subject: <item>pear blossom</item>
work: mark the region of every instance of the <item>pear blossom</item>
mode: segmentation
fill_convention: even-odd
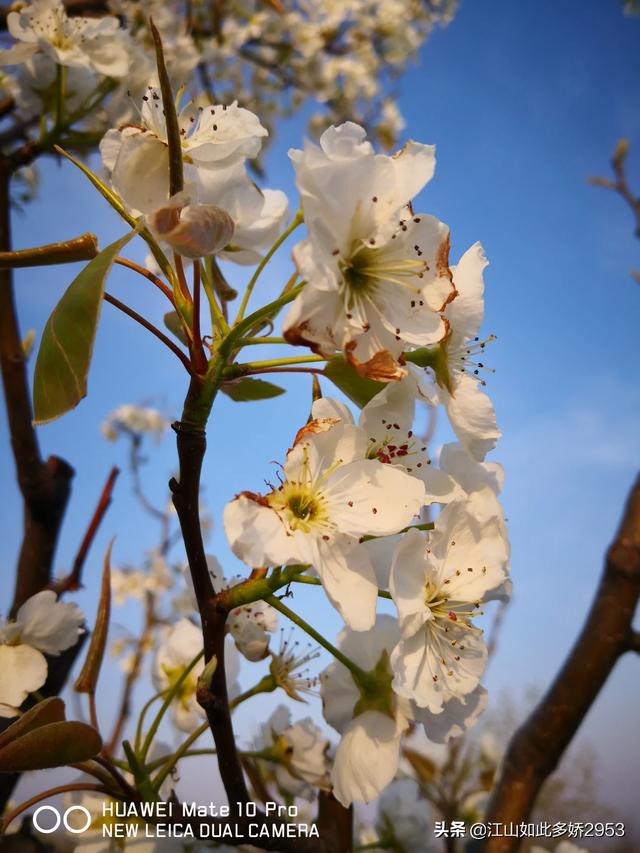
[[[377,593],[375,575],[366,550],[359,541],[365,535],[389,535],[403,529],[419,511],[424,501],[424,483],[394,466],[385,465],[376,459],[365,459],[365,434],[355,426],[328,419],[312,421],[300,431],[282,469],[282,482],[264,497],[250,492],[241,493],[225,507],[223,518],[226,534],[233,552],[248,565],[254,567],[294,564],[309,564],[317,570],[330,600],[350,626],[357,630],[366,630],[374,624]]]
[[[479,374],[487,369],[483,361],[478,361],[492,336],[481,342],[477,334],[484,315],[483,294],[484,290],[483,271],[488,262],[480,243],[475,243],[462,257],[457,266],[453,268],[453,279],[458,295],[445,309],[445,318],[449,327],[448,335],[440,344],[435,368],[429,367],[424,371],[415,364],[407,365],[418,385],[419,393],[433,404],[441,403],[445,408],[452,426],[459,440],[471,456],[480,462],[494,446],[501,433],[497,425],[495,412],[489,397],[481,390],[485,383]]]
[[[407,346],[432,346],[445,337],[447,327],[440,313],[455,293],[448,264],[449,228],[430,215],[414,215],[409,203],[431,178],[435,167],[434,147],[410,142],[393,157],[375,154],[361,127],[349,122],[325,131],[318,146],[308,143],[303,151],[290,150],[309,236],[294,248],[294,258],[300,274],[308,283],[287,313],[284,323],[284,335],[291,343],[307,345],[327,357],[341,349],[360,372],[377,380],[399,379],[407,373],[398,361]]]
[[[227,618],[226,627],[234,641],[239,652],[252,662],[264,659],[269,653],[270,634],[277,630],[278,620],[277,611],[270,605],[263,601],[256,601],[249,604],[240,606],[231,610]],[[212,555],[207,555],[207,564],[213,587],[216,593],[234,586],[238,583],[242,582],[243,578],[239,576],[226,581],[222,567],[216,557]],[[186,573],[189,586],[193,588],[190,573]],[[194,593],[193,600],[195,609],[197,609]]]
[[[461,492],[452,476],[433,465],[424,442],[412,429],[415,417],[415,397],[409,384],[403,381],[389,383],[362,408],[357,424],[367,436],[366,457],[388,464],[399,466],[408,473],[422,480],[425,485],[425,504],[448,502]],[[353,418],[347,406],[330,398],[323,397],[313,402],[312,415],[315,419],[328,418],[337,418],[346,423],[353,423]]]
[[[292,724],[289,710],[280,704],[263,727],[257,746],[272,754],[277,761],[275,765],[275,779],[280,790],[292,796],[301,796],[311,800],[317,787],[328,788],[328,768],[327,753],[329,742],[311,719],[307,718]]]
[[[360,690],[351,672],[341,663],[335,660],[321,675],[321,691],[324,718],[343,736],[338,745],[331,774],[334,796],[346,807],[354,801],[365,802],[375,799],[394,777],[399,766],[401,737],[409,727],[412,716],[411,703],[391,690],[391,672],[388,655],[400,637],[397,620],[385,614],[378,616],[374,627],[368,631],[354,632],[346,627],[338,637],[338,647],[346,656],[365,671],[377,669],[388,682],[387,696],[382,697],[382,689],[377,692],[378,706],[383,697],[387,706],[384,712],[363,704]]]
[[[201,630],[190,620],[182,618],[169,630],[158,648],[155,658],[152,673],[154,685],[158,691],[164,691],[173,686],[185,670],[202,650],[203,646]],[[185,679],[171,704],[173,722],[180,731],[190,732],[198,726],[204,716],[204,711],[198,703],[196,697],[197,682],[204,669],[203,657],[201,658]],[[239,691],[236,682],[239,666],[237,653],[233,644],[225,643],[225,661],[227,684],[230,694]]]
[[[269,665],[269,671],[274,680],[275,684],[286,692],[288,696],[296,701],[305,702],[300,694],[306,693],[311,694],[316,692],[317,678],[309,675],[308,664],[320,656],[319,648],[308,644],[300,648],[298,641],[292,641],[292,632],[285,638],[281,628],[281,635],[280,644],[277,652],[271,652],[271,661]]]
[[[169,194],[169,177],[167,131],[160,90],[150,85],[145,93],[140,113],[140,124],[130,124],[107,132],[99,145],[103,163],[110,174],[113,188],[134,213],[147,214],[166,206]],[[235,101],[230,105],[211,105],[195,108],[189,103],[182,109],[178,117],[184,158],[185,189],[200,202],[207,201],[197,195],[199,171],[218,171],[218,175],[207,175],[207,181],[215,180],[219,189],[221,170],[226,180],[230,180],[237,175],[228,168],[258,154],[262,139],[268,133],[253,113],[240,107]]]
[[[113,568],[111,572],[111,588],[114,601],[117,605],[122,605],[129,599],[142,600],[149,593],[153,595],[160,596],[173,587],[173,579],[171,571],[164,558],[160,553],[153,551],[148,554],[147,568],[143,570],[130,568]]]
[[[414,716],[416,721],[422,723],[426,736],[431,742],[441,744],[446,743],[450,740],[461,736],[476,724],[488,705],[488,692],[482,685],[478,685],[472,692],[460,698],[452,698],[445,702],[443,709],[440,713],[433,713],[426,708],[414,707]]]
[[[439,455],[439,464],[442,470],[451,477],[455,484],[455,496],[462,499],[471,494],[482,492],[482,500],[475,501],[473,506],[476,517],[480,522],[492,517],[499,520],[505,540],[508,545],[508,535],[503,508],[498,498],[504,483],[504,468],[497,462],[479,462],[469,455],[460,443],[450,443],[443,446]],[[510,600],[512,592],[512,582],[507,576],[502,584],[489,592],[484,597],[484,601],[497,600],[505,603]]]
[[[156,409],[129,404],[125,404],[112,411],[105,419],[100,427],[103,435],[108,441],[115,441],[121,433],[134,434],[150,433],[159,440],[167,429],[170,422]]]
[[[38,55],[44,55],[54,60],[58,65],[90,69],[110,77],[124,77],[130,68],[127,32],[121,28],[118,19],[110,15],[97,18],[69,17],[62,0],[34,0],[31,4],[7,14],[7,28],[18,44],[0,52],[0,65],[20,64]]]
[[[405,850],[414,853],[435,853],[439,848],[433,839],[432,824],[433,818],[426,801],[420,794],[419,788],[415,781],[406,778],[396,780],[384,790],[380,798],[378,808],[378,831],[380,836],[394,843],[393,849]]]
[[[28,598],[19,609],[15,618],[0,625],[0,716],[11,717],[18,715],[20,706],[30,693],[39,689],[46,681],[48,669],[45,654],[56,655],[74,645],[82,631],[84,616],[76,604],[58,602],[53,590],[44,590]]]
[[[449,699],[466,697],[477,687],[486,662],[486,648],[479,630],[470,621],[480,613],[479,606],[486,593],[504,582],[509,554],[502,525],[497,517],[479,521],[474,505],[483,500],[483,492],[470,495],[467,501],[458,501],[447,505],[436,521],[434,530],[429,536],[413,530],[407,532],[397,550],[391,570],[390,590],[399,615],[402,638],[391,654],[394,677],[393,686],[398,693],[415,701],[418,706],[438,714]]]

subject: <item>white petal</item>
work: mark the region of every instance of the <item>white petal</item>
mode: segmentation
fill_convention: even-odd
[[[463,501],[456,501],[445,507],[435,523],[435,530],[430,540],[431,553],[428,560],[436,566],[439,586],[447,580],[447,595],[453,600],[470,602],[481,601],[485,593],[504,581],[509,557],[508,543],[505,538],[504,526],[501,519],[490,513],[487,519],[482,508],[485,498],[495,502],[495,497],[490,489],[477,492]],[[475,506],[481,506],[477,512]]]
[[[434,714],[425,708],[415,707],[415,721],[424,724],[425,733],[429,740],[435,743],[445,743],[454,738],[459,737],[475,725],[486,708],[488,700],[488,694],[485,688],[480,685],[463,699],[451,699],[445,703],[440,713]]]
[[[0,645],[0,716],[15,716],[11,709],[18,709],[29,693],[40,689],[47,679],[47,663],[42,653],[26,644],[21,644],[16,646]],[[9,706],[3,713],[2,706]]]
[[[399,695],[412,700],[419,706],[428,708],[433,713],[439,713],[444,702],[456,697],[460,698],[472,692],[478,685],[486,664],[486,648],[481,637],[469,631],[457,627],[452,623],[449,627],[446,643],[456,642],[455,648],[448,645],[425,626],[423,630],[408,638],[402,639],[391,655],[391,663],[394,673],[393,688]]]
[[[283,324],[283,335],[291,344],[308,346],[315,352],[330,357],[343,347],[345,321],[342,303],[337,291],[319,290],[308,283],[293,303],[285,317]]]
[[[353,417],[349,409],[345,404],[331,398],[322,397],[312,403],[312,417],[315,419],[321,419],[336,418],[348,424],[353,424]]]
[[[233,553],[246,564],[254,568],[259,568],[284,562],[292,556],[293,541],[292,537],[288,537],[284,524],[273,510],[246,495],[242,494],[226,505],[223,514],[223,523],[226,535]]]
[[[488,396],[482,391],[478,381],[465,374],[457,374],[453,397],[444,389],[439,389],[442,401],[445,406],[451,424],[461,443],[476,461],[483,461],[487,453],[494,448],[502,433],[498,428],[494,408]]]
[[[453,276],[458,295],[446,308],[446,316],[456,337],[468,341],[476,335],[483,321],[484,307],[483,296],[484,292],[483,271],[488,264],[484,251],[480,243],[475,243],[462,257],[457,266],[453,268]]]
[[[149,133],[135,132],[123,135],[122,142],[111,177],[113,187],[123,201],[134,213],[149,213],[165,205],[169,196],[168,147]]]
[[[375,711],[367,711],[353,720],[344,735],[338,747],[331,775],[334,796],[347,808],[352,802],[368,802],[376,798],[395,776],[399,764],[400,737],[396,732],[395,721]]]
[[[349,627],[356,631],[362,631],[370,629],[374,623],[377,600],[377,586],[374,572],[365,549],[356,543],[345,544],[341,539],[334,543],[330,543],[307,536],[304,541],[306,551],[301,548],[302,561],[311,563],[317,570],[328,597]]]
[[[82,612],[76,604],[57,602],[55,593],[50,590],[44,590],[29,598],[18,611],[15,621],[20,627],[22,641],[48,654],[56,654],[74,645],[79,637],[84,620]]]
[[[429,613],[425,605],[425,589],[431,570],[427,557],[426,550],[428,540],[424,533],[416,530],[408,530],[402,537],[393,557],[390,575],[389,588],[398,612],[401,630],[404,636],[411,636],[419,631],[429,617]]]
[[[395,466],[386,465],[374,460],[363,460],[342,466],[331,473],[327,479],[326,492],[330,516],[343,532],[356,536],[367,535],[387,535],[396,533],[408,525],[424,504],[424,483]]]
[[[470,493],[478,489],[488,486],[497,494],[502,490],[504,482],[504,469],[497,463],[480,463],[471,457],[459,443],[450,443],[444,445],[441,450],[439,460],[440,467],[454,478],[466,492]]]

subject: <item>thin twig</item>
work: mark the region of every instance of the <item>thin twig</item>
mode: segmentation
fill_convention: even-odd
[[[191,373],[192,369],[188,358],[174,343],[155,326],[128,306],[110,294],[105,292],[104,295],[104,300],[113,305],[128,316],[133,319],[149,331],[160,340],[177,356],[187,371]]]
[[[171,291],[160,278],[150,271],[138,264],[124,257],[116,257],[115,263],[132,270],[151,281],[168,299],[175,308],[175,303],[173,295]]]
[[[67,576],[49,585],[58,595],[77,590],[82,587],[81,580],[82,572],[87,555],[100,525],[112,500],[112,494],[116,478],[119,474],[119,469],[114,466],[111,470],[103,489],[97,505],[73,562],[71,571]]]

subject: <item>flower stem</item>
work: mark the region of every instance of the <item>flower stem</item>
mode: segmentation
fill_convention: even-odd
[[[273,676],[270,674],[263,677],[260,682],[239,695],[229,703],[230,709],[233,710],[245,701],[261,693],[266,693],[275,691],[278,686]]]
[[[192,370],[190,362],[186,356],[171,340],[152,324],[128,306],[105,291],[103,299],[133,319],[149,331],[165,344],[179,359],[187,371],[191,374]]]
[[[242,347],[247,346],[265,344],[286,344],[288,343],[284,337],[272,337],[266,336],[264,337],[249,337],[241,339],[237,344]]]
[[[245,369],[249,372],[266,368],[272,368],[284,366],[301,364],[328,361],[323,356],[313,355],[308,355],[289,358],[284,358],[262,361],[248,362],[237,366],[241,368]]]
[[[291,582],[317,586],[322,586],[322,582],[317,578],[304,575],[300,575],[291,579]],[[378,597],[390,600],[393,598],[390,593],[384,590],[378,589]]]
[[[161,721],[171,702],[177,694],[188,676],[203,656],[203,652],[200,652],[189,664],[183,671],[177,680],[170,688],[165,697],[161,707],[155,717],[145,738],[139,754],[140,759],[143,763],[157,731]]]
[[[227,334],[229,330],[229,326],[219,305],[206,264],[203,264],[201,271],[201,278],[210,309],[212,330],[217,330],[220,336]]]
[[[238,313],[234,322],[234,327],[242,320],[254,287],[261,273],[277,250],[301,223],[304,221],[302,212],[300,209],[294,217],[290,225],[275,242],[260,262],[248,284],[241,303]]]
[[[277,596],[269,595],[264,600],[304,631],[329,652],[358,678],[366,678],[366,673],[349,658],[341,652],[326,639],[300,616],[288,608]]]

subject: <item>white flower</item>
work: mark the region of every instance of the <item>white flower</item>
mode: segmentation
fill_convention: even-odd
[[[184,671],[203,649],[202,631],[188,619],[183,618],[170,629],[157,651],[152,674],[155,687],[159,692],[173,687]],[[190,732],[198,726],[204,716],[204,712],[196,699],[197,680],[204,670],[204,663],[202,657],[185,678],[171,705],[174,724],[182,731]],[[237,688],[235,684],[238,671],[238,658],[233,645],[225,644],[225,660],[227,684],[232,694]]]
[[[319,648],[308,644],[300,648],[299,641],[292,641],[292,631],[286,639],[282,632],[278,652],[271,652],[270,672],[277,686],[284,690],[295,701],[306,702],[300,694],[304,693],[315,694],[318,681],[317,677],[309,675],[308,664],[320,656]]]
[[[371,399],[363,408],[357,424],[366,434],[366,457],[388,464],[400,466],[405,471],[422,480],[425,485],[425,504],[449,502],[460,492],[451,476],[432,465],[427,448],[419,436],[412,429],[415,417],[415,396],[412,392],[412,388],[406,381],[388,383],[383,390]],[[337,418],[346,423],[354,423],[349,409],[345,405],[329,398],[323,397],[313,402],[312,416],[317,419]]]
[[[488,262],[480,244],[476,242],[462,257],[457,266],[453,268],[453,279],[459,295],[446,307],[445,315],[450,331],[440,345],[435,369],[428,368],[427,373],[412,363],[408,367],[418,383],[419,392],[434,405],[439,402],[444,405],[453,428],[461,443],[474,459],[481,461],[494,446],[501,435],[491,401],[480,389],[485,383],[479,374],[488,369],[481,360],[486,343],[492,339],[480,341],[477,335],[484,314],[483,295],[484,290],[483,271]]]
[[[148,215],[147,220],[151,231],[158,240],[163,241],[182,256],[192,259],[197,259],[216,254],[230,242],[234,232],[234,223],[226,211],[220,207],[212,204],[189,204],[188,199],[182,193],[170,199],[167,204]]]
[[[153,435],[158,439],[163,435],[169,425],[168,420],[158,411],[152,408],[127,404],[119,407],[110,413],[101,425],[101,430],[105,438],[110,441],[116,440],[121,432],[137,434],[148,433]]]
[[[435,522],[435,530],[428,536],[413,530],[407,532],[397,550],[391,570],[390,590],[398,611],[402,636],[391,657],[394,674],[394,690],[437,715],[448,700],[466,696],[477,687],[486,662],[486,649],[480,631],[471,623],[485,594],[504,582],[509,553],[500,520],[493,517],[481,522],[482,513],[474,510],[475,505],[483,500],[484,492],[476,492],[465,501],[450,503]]]
[[[54,59],[57,64],[65,66],[89,68],[110,77],[124,77],[128,72],[130,60],[126,32],[120,28],[117,18],[110,16],[95,18],[69,17],[61,0],[35,0],[31,5],[24,6],[19,12],[10,12],[7,17],[7,27],[10,33],[20,43],[9,49],[0,52],[0,64],[20,64],[39,54],[43,54]]]
[[[398,622],[390,615],[379,615],[373,628],[369,631],[357,633],[345,628],[339,637],[339,649],[364,671],[376,669],[381,679],[387,683],[386,696],[383,689],[378,691],[377,700],[384,698],[387,712],[369,709],[351,672],[342,664],[335,660],[321,675],[321,692],[325,719],[343,735],[336,752],[331,778],[334,796],[346,807],[354,801],[367,802],[377,797],[396,775],[400,756],[400,743],[403,732],[408,728],[412,713],[411,703],[392,692],[390,687],[392,674],[388,662],[388,653],[399,640]]]
[[[384,380],[401,378],[406,372],[397,361],[406,346],[432,346],[445,336],[446,326],[440,312],[455,293],[448,264],[448,228],[432,216],[414,215],[408,204],[433,175],[435,160],[433,147],[410,142],[394,157],[375,155],[363,128],[351,123],[328,129],[320,139],[321,148],[308,143],[303,151],[290,150],[309,237],[293,249],[300,275],[309,282],[291,308],[284,322],[284,336],[292,343],[305,344],[328,356],[341,349],[358,369],[369,377]]]
[[[203,645],[201,630],[187,619],[181,619],[170,631],[158,649],[154,663],[153,676],[154,685],[159,692],[173,687],[185,669],[202,650]],[[204,668],[202,657],[183,682],[172,703],[173,722],[180,730],[189,732],[196,728],[204,714],[196,699],[197,680]]]
[[[144,96],[140,116],[141,125],[126,125],[119,130],[109,130],[99,145],[104,166],[110,172],[112,185],[126,205],[135,213],[150,213],[165,206],[169,197],[169,178],[167,132],[159,89],[150,86]],[[195,108],[189,103],[180,113],[179,120],[184,166],[185,190],[199,202],[218,203],[217,199],[201,198],[197,188],[201,186],[200,171],[206,178],[206,183],[213,181],[219,187],[221,169],[227,181],[237,175],[228,168],[258,154],[261,146],[261,138],[268,134],[254,114],[233,102],[230,106],[220,105]]]
[[[274,712],[262,729],[261,746],[269,749],[278,760],[275,767],[276,782],[281,790],[292,796],[302,796],[311,800],[315,795],[315,790],[319,787],[326,788],[328,784],[328,764],[326,754],[330,743],[309,717],[291,725],[289,710],[281,704]]]
[[[486,689],[479,684],[472,692],[461,698],[453,698],[444,703],[442,710],[438,713],[433,713],[426,708],[414,707],[415,721],[423,724],[426,736],[432,742],[441,744],[461,736],[476,724],[487,706],[488,696]]]
[[[114,568],[111,573],[111,587],[114,600],[117,605],[122,605],[130,598],[141,601],[148,592],[158,597],[173,587],[173,578],[170,569],[162,555],[157,552],[151,551],[148,558],[148,567],[145,571],[127,568],[122,569]]]
[[[0,716],[15,717],[21,704],[31,692],[38,690],[46,681],[48,669],[44,654],[57,655],[75,644],[81,632],[84,618],[76,604],[58,602],[54,591],[44,590],[29,598],[18,610],[15,620],[4,623],[0,628]]]
[[[219,253],[222,259],[245,265],[255,264],[260,260],[263,251],[270,248],[283,229],[288,215],[288,198],[282,191],[268,189],[260,190],[248,176],[242,162],[222,171],[214,169],[199,169],[198,176],[200,201],[212,203],[224,209],[234,223],[234,234],[229,246]]]
[[[234,553],[251,567],[261,567],[298,563],[312,565],[318,572],[328,596],[348,624],[356,630],[366,630],[374,624],[377,593],[376,579],[367,553],[360,543],[362,535],[388,535],[404,529],[419,510],[424,500],[423,483],[396,467],[364,458],[365,435],[358,427],[330,420],[311,422],[300,431],[282,469],[283,481],[264,497],[248,492],[242,493],[224,508],[224,530]]]
[[[420,794],[418,786],[412,779],[400,779],[393,782],[381,795],[378,808],[379,812],[378,823],[380,837],[393,839],[401,850],[411,851],[411,853],[434,853],[438,848],[433,844],[432,817],[427,801]]]

